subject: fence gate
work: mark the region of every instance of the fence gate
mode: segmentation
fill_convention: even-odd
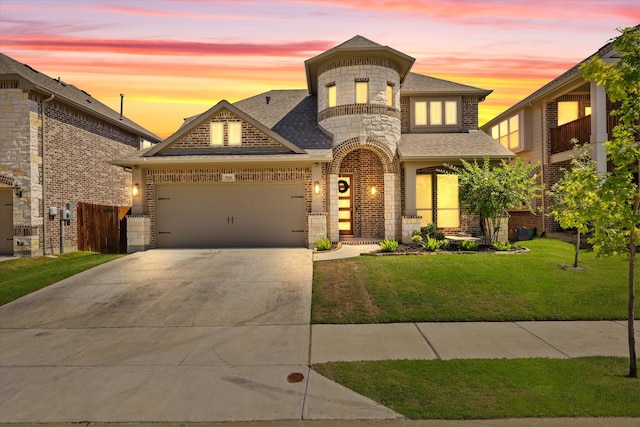
[[[126,236],[126,216],[130,209],[130,207],[98,205],[78,202],[77,211],[78,235],[78,251],[89,251],[103,253],[127,253],[126,245],[127,241]]]

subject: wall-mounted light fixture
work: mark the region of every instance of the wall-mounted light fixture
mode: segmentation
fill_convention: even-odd
[[[13,191],[16,196],[21,198],[22,196],[22,190],[18,183],[14,183],[13,187]]]
[[[319,194],[320,192],[320,183],[317,181],[315,181],[314,184],[314,192],[315,194]]]
[[[136,183],[132,186],[131,193],[133,197],[137,197],[139,194],[139,185],[140,184]]]
[[[371,195],[376,195],[377,191],[375,186],[372,186],[370,192],[371,190]]]

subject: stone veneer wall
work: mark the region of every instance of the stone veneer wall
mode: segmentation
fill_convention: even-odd
[[[327,238],[327,212],[319,212],[317,213],[310,213],[308,217],[308,231],[309,229],[308,246],[310,248],[314,248],[317,241],[321,239]]]
[[[151,248],[151,217],[144,215],[131,215],[127,217],[127,253],[132,253],[146,250]]]
[[[156,184],[169,183],[211,183],[222,182],[222,174],[235,174],[235,182],[252,182],[256,183],[273,182],[305,182],[305,211],[308,215],[311,211],[311,202],[313,189],[311,167],[239,168],[229,168],[207,168],[148,170],[143,172],[145,183],[144,189],[145,193],[145,214],[150,217],[149,231],[150,235],[150,247],[155,247],[155,226],[156,222],[155,189]],[[306,240],[309,241],[309,230],[305,229]]]
[[[46,168],[47,188],[46,208],[57,207],[59,211],[67,203],[71,203],[75,212],[77,201],[105,205],[131,206],[130,186],[131,174],[107,162],[129,154],[138,148],[139,137],[54,99],[44,105],[45,116],[46,156],[44,163]],[[14,251],[16,255],[32,256],[42,254],[45,243],[42,238],[43,217],[47,224],[47,253],[58,252],[60,236],[60,217],[49,218],[48,212],[42,212],[42,96],[19,89],[16,82],[5,81],[0,83],[0,104],[2,111],[0,142],[3,154],[0,158],[0,175],[17,183],[23,190],[22,198],[14,198]],[[77,221],[75,216],[70,225],[64,227],[66,250],[77,250]]]

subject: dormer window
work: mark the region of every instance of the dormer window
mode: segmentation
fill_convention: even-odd
[[[414,98],[412,101],[412,131],[446,130],[448,129],[455,130],[459,129],[460,117],[459,99],[442,99],[420,98]]]
[[[355,83],[355,103],[361,104],[364,103],[368,103],[368,79],[357,79]]]
[[[234,146],[241,145],[242,141],[242,123],[238,121],[229,121],[225,122],[210,122],[210,145],[219,147],[226,146]],[[225,124],[226,126],[226,136],[225,133]]]

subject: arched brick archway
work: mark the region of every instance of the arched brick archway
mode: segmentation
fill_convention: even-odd
[[[329,233],[334,241],[349,237],[376,241],[386,237],[395,237],[395,226],[391,225],[395,207],[399,192],[395,183],[399,181],[398,165],[394,155],[385,141],[370,139],[363,141],[357,137],[346,141],[333,148],[334,157],[329,169],[330,191],[328,195],[329,218]],[[350,223],[351,227],[345,226],[345,197],[339,193],[338,183],[341,176],[351,179]]]

